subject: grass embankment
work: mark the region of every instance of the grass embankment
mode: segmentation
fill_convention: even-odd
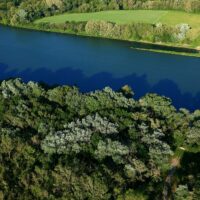
[[[133,48],[132,46],[132,49],[136,49],[142,51],[146,51],[165,54],[170,54],[184,56],[196,57],[200,57],[200,53],[192,53],[180,52],[174,51],[164,50],[160,50],[151,48],[147,49],[149,48]]]
[[[177,24],[186,23],[191,26],[191,30],[187,33],[187,37],[190,41],[187,43],[183,43],[177,44],[179,43],[169,44],[167,45],[176,46],[183,46],[193,48],[200,48],[200,14],[188,13],[180,11],[155,10],[127,10],[125,11],[105,11],[93,13],[67,13],[60,15],[45,18],[41,19],[35,21],[35,24],[44,23],[59,24],[67,22],[65,21],[81,22],[85,21],[86,22],[91,20],[94,21],[106,21],[113,22],[119,24],[143,23],[152,24],[160,23],[165,24],[169,26],[176,26]]]

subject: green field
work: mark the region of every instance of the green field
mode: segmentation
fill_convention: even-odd
[[[97,21],[102,20],[119,23],[120,24],[126,24],[134,22],[155,23],[159,22],[164,23],[169,25],[173,25],[181,23],[187,23],[194,28],[200,28],[200,15],[198,14],[194,14],[178,11],[171,11],[149,10],[127,10],[125,11],[105,11],[93,13],[67,13],[60,15],[45,18],[37,20],[36,23],[44,22],[57,23],[63,23],[67,21],[84,21],[95,20]]]

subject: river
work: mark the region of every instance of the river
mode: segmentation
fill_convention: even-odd
[[[0,26],[0,80],[12,77],[19,77],[26,81],[32,80],[45,82],[49,84],[60,84],[77,85],[81,91],[86,92],[97,89],[101,89],[106,86],[110,86],[115,90],[126,84],[130,85],[133,89],[135,93],[135,97],[138,98],[149,92],[154,92],[169,97],[173,100],[173,104],[178,108],[183,107],[192,110],[200,108],[200,58],[191,57],[158,53],[137,50],[132,48],[133,44],[129,42],[84,37],[32,31]]]

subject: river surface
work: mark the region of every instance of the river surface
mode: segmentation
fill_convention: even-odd
[[[189,57],[176,55],[172,55],[142,51],[131,48],[134,45],[130,42],[115,41],[104,39],[91,38],[75,36],[16,29],[3,26],[0,26],[0,79],[4,79],[12,77],[20,77],[25,81],[33,80],[45,82],[49,84],[60,84],[77,85],[81,91],[86,92],[97,89],[101,89],[106,86],[110,86],[115,90],[126,84],[130,85],[133,89],[135,93],[135,97],[138,98],[149,92],[153,92],[170,97],[177,108],[184,107],[191,110],[200,108],[200,58]]]

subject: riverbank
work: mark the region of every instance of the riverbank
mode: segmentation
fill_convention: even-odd
[[[20,29],[25,29],[30,30],[47,32],[63,34],[67,34],[74,35],[82,37],[102,38],[104,39],[115,40],[119,41],[130,42],[133,46],[130,48],[146,51],[148,51],[160,53],[164,53],[178,55],[189,56],[196,57],[200,57],[200,49],[190,47],[186,47],[182,45],[177,45],[166,43],[161,42],[157,43],[153,43],[148,41],[143,41],[131,40],[114,38],[104,37],[97,36],[89,34],[87,34],[84,32],[75,32],[68,30],[64,30],[53,28],[55,29],[43,28],[42,27],[32,23],[31,24],[17,25],[4,24],[0,23],[0,25],[5,26],[7,26]]]
[[[82,13],[65,13],[48,17],[45,17],[34,21],[34,24],[40,26],[49,27],[49,29],[69,29],[77,33],[83,31],[83,34],[112,39],[117,39],[138,42],[144,44],[139,48],[173,51],[177,52],[198,53],[200,44],[200,14],[188,13],[180,11],[164,10],[121,10],[117,11],[110,10],[108,11]]]

